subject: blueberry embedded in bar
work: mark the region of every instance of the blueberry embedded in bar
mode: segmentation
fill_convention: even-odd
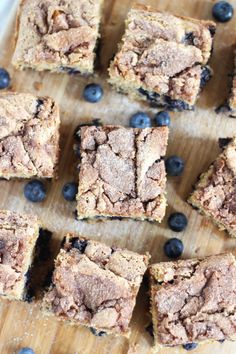
[[[27,294],[28,272],[32,265],[34,257],[36,242],[38,238],[41,224],[36,216],[32,215],[19,214],[10,211],[0,210],[0,252],[1,256],[0,273],[0,296],[3,296],[9,299],[23,300]]]
[[[199,180],[196,184],[193,191],[188,200],[191,205],[204,215],[213,221],[218,226],[220,230],[226,230],[230,236],[236,237],[236,227],[235,188],[236,160],[236,137],[227,138],[227,142],[221,154],[219,155],[206,172],[202,173]]]
[[[48,291],[44,296],[43,307],[46,314],[53,314],[60,320],[70,321],[71,323],[84,325],[90,328],[93,334],[100,336],[107,334],[121,335],[128,336],[130,331],[129,326],[141,282],[148,265],[149,255],[143,255],[123,249],[113,248],[102,243],[70,234],[66,237],[58,256],[55,261],[55,268],[52,279],[52,283]]]
[[[211,77],[211,71],[207,65],[212,51],[215,28],[214,22],[200,20],[184,17],[176,16],[166,12],[159,12],[147,6],[141,5],[134,5],[128,14],[125,32],[117,53],[110,65],[109,71],[110,77],[109,82],[119,91],[130,95],[132,98],[148,102],[153,106],[163,107],[168,110],[175,111],[192,110],[202,88]]]
[[[0,94],[0,115],[2,119],[0,121],[0,177],[5,179],[16,178],[30,178],[34,177],[45,178],[50,178],[57,177],[57,172],[59,156],[59,135],[60,119],[59,108],[55,101],[49,97],[40,97],[25,93],[4,92]]]
[[[46,70],[63,73],[87,75],[92,74],[94,70],[94,63],[96,56],[96,48],[99,37],[99,27],[100,25],[103,0],[64,0],[44,1],[42,6],[42,0],[22,0],[19,10],[18,27],[16,46],[12,61],[13,65],[18,69],[32,68],[39,71]]]
[[[77,212],[79,220],[88,219],[96,219],[97,217],[110,218],[118,217],[161,222],[165,214],[166,204],[165,189],[166,191],[166,176],[164,158],[166,152],[168,137],[168,127],[141,128],[128,128],[120,126],[111,126],[85,126],[80,128],[80,151],[81,157],[80,161],[79,178],[77,200]]]
[[[187,350],[196,348],[198,342],[203,342],[229,340],[235,339],[236,335],[236,329],[233,324],[235,320],[236,296],[235,298],[236,284],[236,266],[235,257],[230,253],[206,257],[204,258],[183,260],[153,264],[149,268],[151,283],[151,311],[154,331],[155,345],[157,348],[169,346],[175,346],[182,345]]]

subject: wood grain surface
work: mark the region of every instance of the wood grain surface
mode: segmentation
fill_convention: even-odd
[[[41,218],[47,228],[53,231],[53,251],[57,253],[60,241],[66,232],[73,232],[138,252],[150,251],[152,258],[151,262],[164,261],[163,244],[168,238],[177,236],[183,240],[184,246],[183,258],[210,255],[229,250],[235,254],[236,240],[229,237],[223,232],[218,231],[214,225],[198,214],[185,202],[199,173],[206,169],[219,152],[217,142],[218,137],[227,137],[236,133],[236,120],[215,114],[214,110],[225,98],[227,94],[228,75],[232,70],[232,46],[236,41],[236,17],[228,23],[218,25],[213,56],[211,62],[215,75],[204,91],[194,112],[176,113],[171,115],[172,119],[168,151],[168,155],[176,154],[182,157],[186,163],[184,174],[180,177],[168,178],[168,208],[164,222],[160,225],[134,221],[111,221],[95,223],[77,222],[74,217],[75,204],[64,201],[61,195],[63,183],[77,179],[76,160],[73,151],[73,131],[78,124],[96,118],[101,118],[103,123],[127,125],[131,114],[144,109],[152,115],[157,111],[148,109],[140,104],[114,92],[105,82],[107,65],[115,50],[124,28],[124,19],[133,1],[127,0],[105,0],[103,32],[100,51],[99,75],[89,81],[101,82],[105,90],[104,99],[95,105],[84,102],[81,96],[86,80],[78,77],[29,71],[21,72],[14,71],[10,63],[13,49],[15,10],[11,12],[9,21],[0,42],[0,66],[7,67],[11,73],[13,90],[51,96],[60,104],[62,121],[61,136],[61,152],[59,180],[47,182],[47,199],[43,204],[32,205],[24,199],[23,192],[25,181],[0,181],[0,207],[20,212],[35,213]],[[14,353],[23,346],[32,347],[37,354],[110,354],[136,353],[145,354],[152,353],[152,339],[144,327],[149,323],[147,287],[144,283],[139,294],[131,326],[132,334],[130,339],[109,337],[96,339],[86,328],[76,327],[61,323],[54,319],[43,317],[38,305],[4,301],[0,301],[0,354]],[[214,1],[196,0],[151,0],[138,2],[149,4],[160,10],[167,10],[177,14],[204,19],[211,19],[211,9]],[[166,221],[172,211],[181,211],[187,215],[189,222],[187,229],[183,233],[175,234],[167,228]],[[211,344],[202,344],[193,353],[236,354],[236,344],[228,342],[221,344],[216,342]],[[160,353],[178,354],[187,352],[181,348],[163,348]],[[236,0],[230,2],[236,6]]]

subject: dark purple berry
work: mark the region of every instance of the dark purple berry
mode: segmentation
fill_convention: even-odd
[[[176,238],[170,238],[164,245],[164,252],[167,257],[174,259],[180,257],[183,252],[183,248],[184,249],[182,241]]]
[[[212,9],[212,14],[215,20],[222,23],[227,22],[233,17],[234,11],[234,10],[231,4],[226,1],[220,1],[215,4],[214,5]]]
[[[130,122],[130,126],[133,128],[146,128],[151,127],[151,120],[149,116],[146,113],[142,112],[137,112],[137,113],[132,116],[131,115]]]
[[[71,183],[66,183],[63,187],[62,192],[64,199],[68,201],[74,201],[76,199],[76,195],[78,191],[78,184],[74,182],[69,182]]]
[[[10,76],[8,72],[4,68],[0,68],[0,89],[4,89],[8,87],[9,87],[10,83]]]
[[[101,99],[103,96],[103,90],[101,86],[98,84],[92,83],[85,86],[83,94],[84,99],[88,102],[92,103],[96,103],[101,100]]]
[[[24,194],[25,198],[32,202],[36,203],[37,202],[41,202],[45,200],[46,198],[46,190],[45,186],[42,181],[36,180],[32,180],[25,185],[24,190]]]
[[[183,213],[177,212],[171,214],[168,219],[168,225],[170,228],[172,230],[176,232],[180,232],[184,230],[186,227],[188,222],[187,218]]]

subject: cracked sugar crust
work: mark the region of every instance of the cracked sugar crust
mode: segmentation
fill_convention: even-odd
[[[117,126],[109,126],[99,127],[91,126],[89,127],[82,127],[80,131],[81,135],[81,159],[79,177],[79,189],[77,197],[77,202],[78,218],[90,218],[98,216],[115,216],[128,217],[161,221],[164,216],[166,203],[165,196],[166,177],[164,161],[162,159],[166,152],[168,136],[168,127],[156,128],[136,129]]]
[[[0,94],[0,177],[8,179],[16,177],[23,178],[29,178],[34,176],[41,177],[51,178],[56,175],[59,155],[59,127],[60,123],[59,108],[51,98],[47,97],[36,97],[30,94],[13,93],[8,93]]]
[[[215,26],[213,22],[180,17],[165,13],[155,11],[146,6],[138,5],[133,7],[129,13],[126,23],[126,30],[116,56],[110,67],[110,82],[125,92],[137,91],[141,89],[150,92],[169,97],[174,100],[181,100],[193,106],[195,102],[201,87],[201,76],[203,69],[210,57],[212,49]]]
[[[34,248],[39,232],[39,220],[33,215],[22,215],[8,211],[0,210],[0,294],[12,298],[22,299],[24,291],[25,284],[27,280],[25,276],[28,270],[31,265]]]
[[[209,217],[222,229],[226,229],[232,236],[236,236],[236,139],[235,136],[210,167],[208,171],[201,175],[199,182],[195,185],[195,190],[189,199],[189,203],[196,207],[204,214]]]
[[[112,248],[102,243],[68,235],[65,243],[56,260],[52,283],[48,293],[44,296],[44,307],[62,319],[68,320],[109,332],[107,333],[123,334],[127,333],[129,324],[135,304],[137,295],[142,279],[147,267],[149,256],[140,255],[131,251]],[[80,244],[84,246],[79,250]]]
[[[19,69],[29,67],[38,70],[63,71],[65,72],[73,70],[86,74],[92,73],[94,64],[96,44],[99,37],[98,33],[103,0],[22,0],[19,11],[17,41],[15,51],[13,58],[13,65]]]
[[[212,256],[201,259],[185,260],[157,264],[150,266],[151,282],[152,311],[156,344],[166,345],[171,346],[207,340],[213,340],[236,339],[236,265],[234,256],[231,254],[222,254],[220,255]]]

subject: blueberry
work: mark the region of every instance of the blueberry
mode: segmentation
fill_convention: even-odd
[[[211,78],[212,76],[212,72],[209,67],[206,66],[202,68],[201,78],[200,83],[200,88],[202,89]]]
[[[184,230],[186,228],[188,221],[186,217],[183,213],[177,212],[172,214],[171,214],[168,219],[168,224],[171,230],[175,231],[176,232],[180,232]]]
[[[91,331],[93,335],[101,337],[103,337],[107,335],[107,333],[103,331],[99,331],[96,329],[92,327],[90,327],[90,331]]]
[[[190,45],[194,45],[194,37],[195,39],[193,32],[187,32],[185,35],[184,42],[185,40],[186,44]]]
[[[145,90],[141,88],[137,91],[141,94],[145,96],[147,100],[153,103],[157,103],[157,105],[160,101],[160,95],[158,93],[154,92],[150,92]]]
[[[41,181],[37,180],[32,180],[25,185],[24,190],[24,194],[25,198],[32,202],[41,202],[45,200],[46,196],[46,189],[44,185]]]
[[[224,149],[232,140],[232,138],[219,138],[218,140],[218,144],[220,149]]]
[[[145,113],[143,112],[137,112],[137,113],[131,116],[130,121],[130,126],[134,128],[146,128],[151,127],[151,120],[149,116]]]
[[[63,187],[62,192],[64,199],[68,201],[74,201],[76,199],[76,195],[78,190],[78,184],[74,182],[69,182],[71,183],[66,183]]]
[[[165,96],[166,107],[168,110],[173,111],[181,112],[185,110],[194,110],[194,107],[181,100],[178,100],[172,99],[168,96]]]
[[[212,10],[212,14],[215,20],[216,20],[223,23],[226,22],[227,22],[233,17],[234,11],[234,10],[231,4],[226,1],[219,1],[213,6]]]
[[[28,347],[25,347],[21,349],[18,351],[18,354],[35,354],[35,353],[32,349]]]
[[[87,246],[88,241],[84,239],[80,239],[77,237],[73,238],[72,239],[72,247],[78,249],[80,253],[84,253],[85,250]]]
[[[186,343],[188,344],[184,344],[183,347],[185,350],[189,351],[197,348],[198,344],[196,343]]]
[[[94,126],[98,127],[103,125],[102,124],[101,119],[97,118],[96,118],[91,121],[86,121],[88,122],[81,123],[75,128],[74,133],[74,138],[79,142],[81,141],[80,130],[81,127],[90,126]]]
[[[173,155],[166,159],[165,163],[167,174],[171,176],[180,176],[182,173],[184,169],[184,163],[183,159],[175,155]]]
[[[10,83],[10,76],[8,72],[3,68],[0,68],[0,89],[4,89],[8,87],[9,87]]]
[[[183,252],[183,248],[184,249],[182,241],[176,238],[170,238],[164,245],[164,252],[167,257],[172,258],[176,258],[180,257]]]
[[[147,326],[146,326],[145,330],[148,332],[151,337],[154,337],[153,328],[153,323],[151,323]]]
[[[156,123],[157,127],[168,126],[170,126],[170,116],[168,112],[164,111],[161,111],[157,113],[154,118]]]
[[[24,296],[24,301],[30,303],[32,303],[35,297],[35,291],[32,287],[28,287],[28,288],[25,295]]]
[[[92,83],[93,84],[88,84],[84,89],[83,96],[86,101],[91,103],[95,103],[101,100],[101,99],[103,95],[103,91],[102,87],[98,84]]]

